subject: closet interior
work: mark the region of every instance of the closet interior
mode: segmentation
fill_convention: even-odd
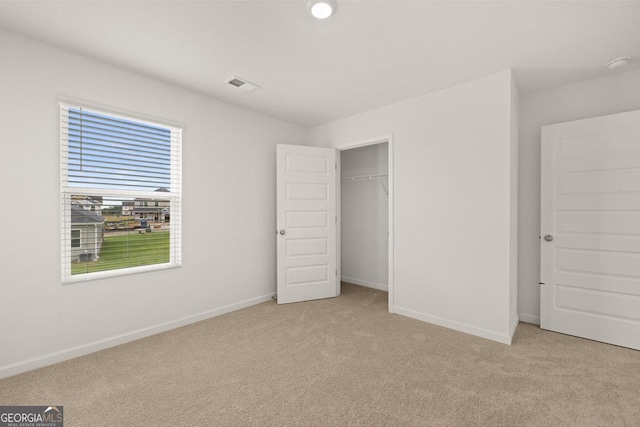
[[[388,221],[389,209],[388,142],[340,151],[340,160],[341,191],[340,195],[341,223],[341,281],[388,291]]]

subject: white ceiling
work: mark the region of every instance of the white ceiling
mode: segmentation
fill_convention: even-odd
[[[305,126],[320,124],[445,88],[512,67],[521,92],[526,93],[611,74],[604,64],[614,57],[628,55],[635,56],[627,70],[640,66],[640,1],[468,2],[442,1],[340,1],[336,16],[324,21],[316,20],[307,14],[305,1],[254,1],[58,2],[0,1],[0,29],[28,36],[231,103]],[[248,93],[226,84],[224,80],[234,74],[260,85],[262,89]]]

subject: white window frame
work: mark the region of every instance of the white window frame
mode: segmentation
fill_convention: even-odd
[[[62,96],[58,96],[60,119],[60,185],[61,207],[61,239],[62,243],[61,272],[61,280],[63,284],[82,282],[105,278],[122,276],[181,267],[182,263],[182,228],[181,224],[182,212],[182,133],[184,126],[177,123],[165,120],[160,120],[139,114],[103,106]],[[145,124],[171,129],[172,140],[177,137],[177,146],[172,146],[170,192],[161,194],[162,198],[170,201],[169,210],[171,218],[169,227],[170,237],[170,259],[168,263],[156,264],[80,274],[71,275],[71,209],[70,196],[76,194],[80,194],[89,196],[136,197],[158,198],[158,192],[148,191],[97,189],[68,186],[68,172],[64,166],[68,164],[68,136],[65,129],[63,109],[67,108],[81,108],[116,118],[135,121]]]

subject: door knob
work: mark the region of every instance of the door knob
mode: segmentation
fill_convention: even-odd
[[[283,229],[282,228],[279,232],[280,235],[285,235],[285,230]]]
[[[550,242],[554,240],[553,236],[548,234],[549,235],[545,235],[544,238],[545,241]]]

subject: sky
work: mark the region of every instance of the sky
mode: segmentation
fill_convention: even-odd
[[[68,132],[68,172],[69,186],[82,188],[153,191],[162,187],[170,189],[171,155],[171,129],[88,111],[85,109],[69,108],[67,134]]]

